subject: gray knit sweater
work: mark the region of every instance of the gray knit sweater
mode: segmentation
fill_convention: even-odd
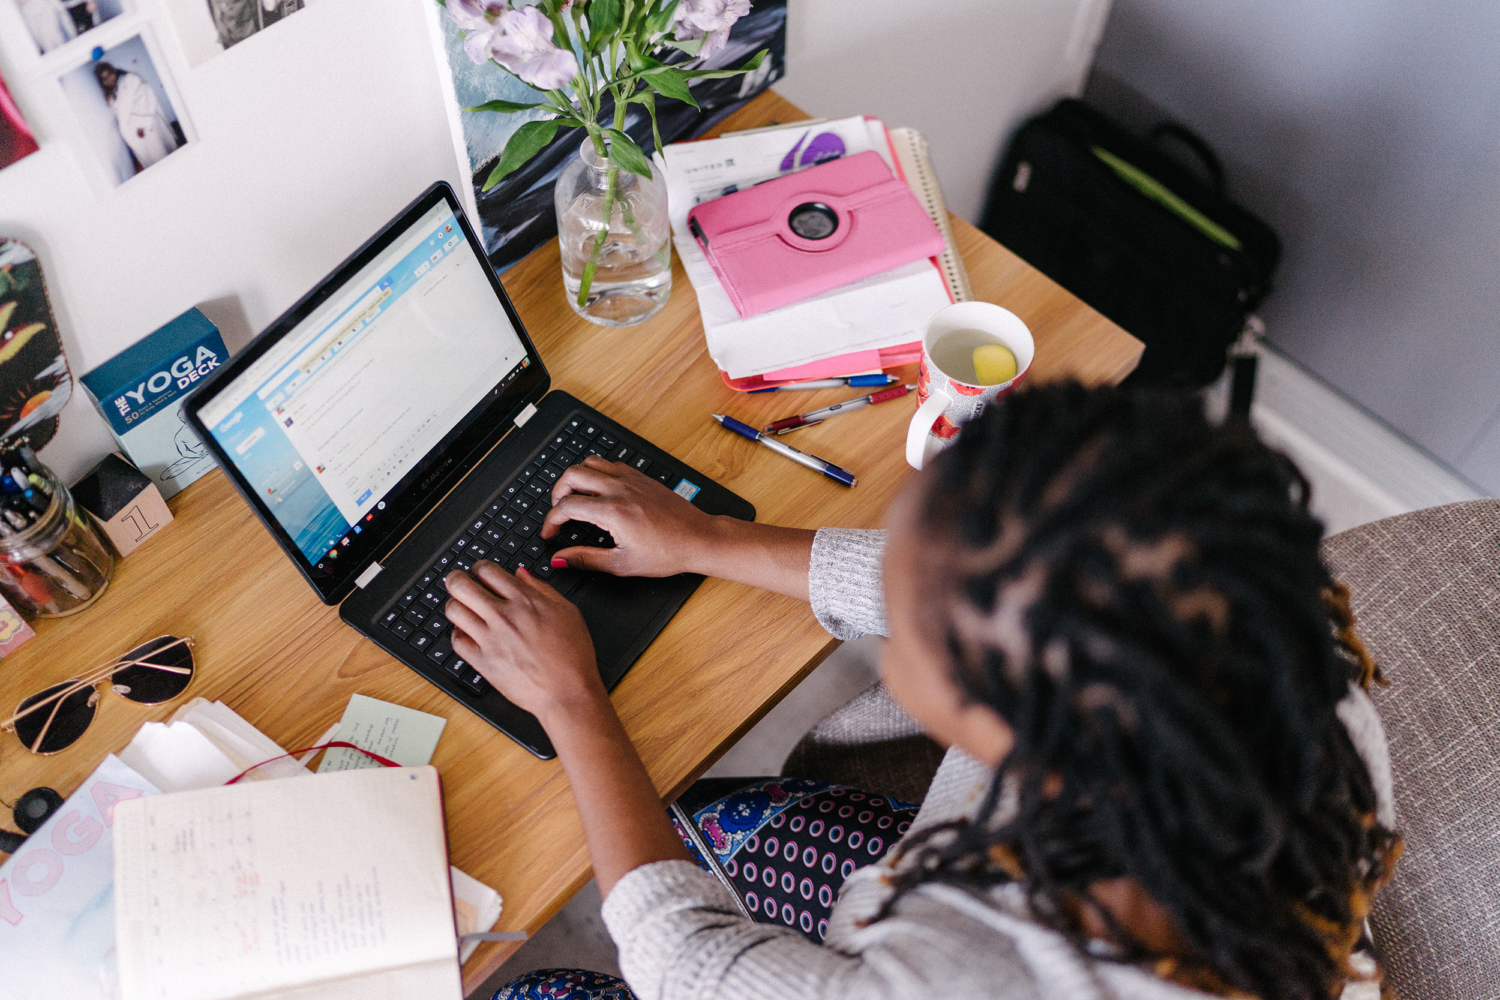
[[[1202,1000],[1204,994],[1178,987],[1132,966],[1088,959],[1063,937],[1028,918],[1027,904],[1014,886],[982,899],[950,887],[926,885],[904,896],[886,919],[863,926],[891,894],[882,877],[890,870],[887,859],[856,872],[845,881],[830,919],[825,945],[817,946],[792,930],[753,922],[741,915],[725,887],[694,865],[676,860],[645,865],[627,874],[604,900],[603,917],[618,948],[621,970],[639,1000],[966,1000],[970,998],[1042,1000]],[[813,545],[809,579],[812,608],[819,622],[839,639],[887,631],[880,576],[884,532],[822,528]],[[929,825],[971,813],[991,776],[991,770],[955,748],[946,755],[907,838]],[[1383,734],[1369,699],[1361,693],[1340,708],[1374,774],[1385,820],[1394,822]],[[1361,984],[1346,991],[1345,1000],[1377,995]]]

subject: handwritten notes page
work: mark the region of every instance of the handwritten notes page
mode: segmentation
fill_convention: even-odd
[[[434,768],[339,771],[305,780],[249,783],[121,803],[116,812],[115,901],[122,1000],[242,1000],[253,997],[329,1000],[409,997],[456,1000],[462,995],[439,781]]]
[[[350,699],[335,739],[348,742],[408,767],[427,764],[431,760],[447,719],[355,693]],[[383,766],[363,754],[345,748],[335,748],[327,751],[318,769],[319,773],[365,768],[375,768]]]

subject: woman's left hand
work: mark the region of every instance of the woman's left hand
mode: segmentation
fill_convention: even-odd
[[[510,701],[536,716],[546,729],[557,714],[609,702],[599,674],[592,641],[578,608],[560,595],[553,587],[523,571],[513,576],[495,563],[482,560],[474,565],[473,575],[453,572],[444,579],[450,596],[444,611],[454,627],[452,642],[456,654],[471,664]]]

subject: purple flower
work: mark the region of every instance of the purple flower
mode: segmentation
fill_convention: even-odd
[[[565,86],[579,71],[576,59],[572,51],[560,47],[553,43],[554,32],[552,23],[543,11],[535,6],[507,12],[499,22],[503,34],[490,41],[490,55],[502,66],[530,85],[542,90],[553,90]]]
[[[572,51],[555,45],[553,25],[544,12],[533,5],[512,11],[500,0],[448,0],[448,9],[455,22],[468,32],[464,44],[466,53],[478,64],[492,59],[526,83],[541,90],[554,90],[568,84],[578,72],[578,64]]]
[[[457,25],[463,30],[486,30],[492,27],[507,9],[507,4],[502,0],[448,0],[447,5],[448,12]]]
[[[509,10],[504,0],[448,0],[447,9],[455,24],[465,31],[464,47],[467,55],[478,65],[489,61],[490,42],[502,33],[498,22]]]
[[[676,12],[677,29],[674,36],[681,41],[705,38],[698,54],[699,59],[707,58],[723,48],[734,22],[750,12],[750,0],[681,0]]]

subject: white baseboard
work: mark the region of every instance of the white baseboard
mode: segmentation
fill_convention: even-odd
[[[1291,456],[1312,484],[1312,508],[1324,521],[1330,534],[1381,518],[1439,505],[1484,497],[1488,494],[1275,349],[1261,344],[1252,422],[1266,441]],[[1227,407],[1227,376],[1207,391],[1210,412],[1221,416]]]

